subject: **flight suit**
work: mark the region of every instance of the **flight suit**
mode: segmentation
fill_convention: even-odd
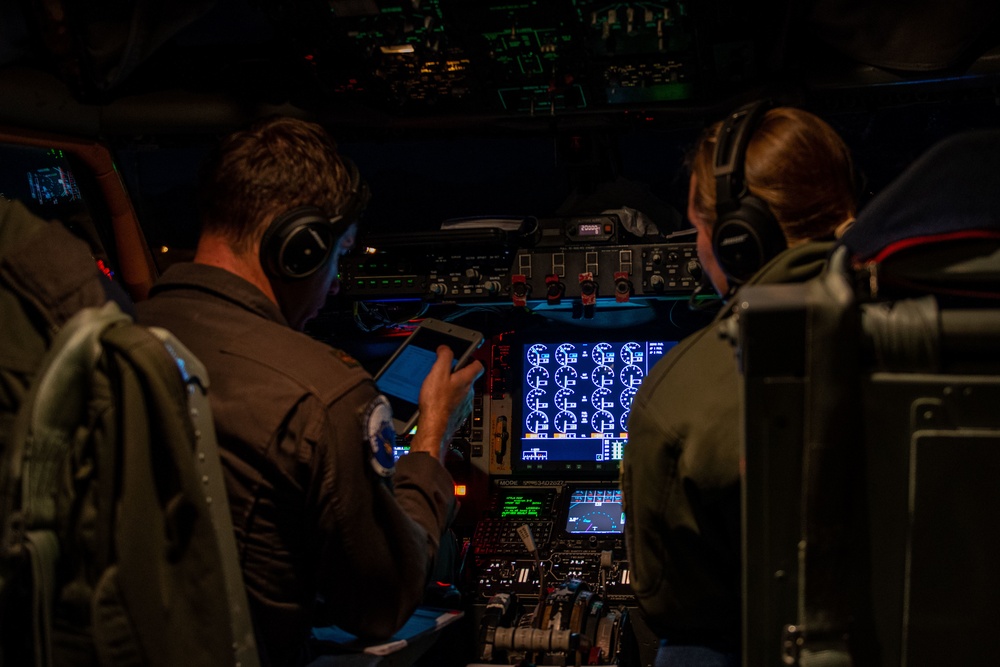
[[[311,626],[334,623],[360,636],[384,638],[401,626],[419,602],[442,535],[454,510],[453,480],[434,457],[421,453],[403,456],[390,477],[383,455],[376,464],[374,453],[391,445],[391,412],[370,375],[348,355],[290,328],[276,305],[252,284],[222,269],[206,265],[188,263],[171,266],[153,288],[150,299],[138,305],[140,323],[168,328],[206,365],[210,380],[208,394],[213,411],[244,576],[264,664],[293,664],[299,660]]]
[[[632,588],[651,628],[662,638],[679,645],[711,647],[725,653],[738,653],[740,642],[740,378],[733,346],[719,334],[730,311],[725,307],[713,323],[683,340],[657,363],[634,397],[629,422],[629,442],[622,457],[621,480],[626,517],[625,534],[631,571]],[[802,282],[819,274],[833,246],[832,242],[813,242],[785,250],[754,275],[747,284]]]

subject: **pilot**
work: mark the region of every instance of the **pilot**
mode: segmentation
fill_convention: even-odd
[[[711,667],[740,664],[740,459],[739,374],[732,345],[720,337],[719,330],[729,311],[724,308],[712,324],[688,337],[661,359],[640,387],[632,405],[621,478],[626,515],[625,531],[634,593],[652,629],[662,638],[656,665]],[[753,103],[708,127],[689,158],[690,173],[688,216],[697,233],[697,254],[715,290],[726,299],[742,285],[805,281],[821,272],[837,235],[848,227],[856,212],[856,187],[850,152],[838,134],[823,120],[802,109]]]
[[[441,463],[453,434],[471,411],[472,384],[484,369],[478,361],[451,373],[452,351],[442,346],[419,394],[420,419],[408,455],[393,463],[391,409],[370,376],[353,358],[299,331],[337,290],[338,258],[351,249],[369,192],[352,164],[338,153],[335,142],[320,125],[285,117],[270,117],[225,138],[204,167],[197,195],[202,228],[193,262],[170,266],[137,309],[140,322],[169,329],[205,364],[210,379],[209,396],[218,436],[241,563],[262,660],[265,665],[297,665],[307,661],[310,627],[333,624],[364,638],[386,638],[401,627],[420,602],[442,537],[454,512],[454,482]]]

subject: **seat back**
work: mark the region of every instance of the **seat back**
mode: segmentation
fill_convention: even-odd
[[[834,252],[825,274],[805,284],[752,286],[739,292],[730,330],[742,373],[743,439],[743,632],[745,665],[876,665],[916,667],[947,664],[994,665],[1000,644],[1000,624],[994,602],[1000,595],[1000,531],[995,518],[1000,505],[1000,362],[1000,258],[995,241],[1000,230],[999,175],[977,176],[982,192],[966,192],[952,210],[920,202],[928,172],[942,174],[933,193],[954,193],[950,177],[966,176],[956,163],[983,168],[976,155],[984,150],[993,162],[1000,161],[1000,137],[981,133],[945,142],[907,172],[858,219],[859,231]],[[923,221],[921,210],[939,217]]]
[[[0,205],[0,300],[4,306],[0,350],[0,533],[0,664],[71,665],[254,665],[258,662],[207,398],[208,377],[198,360],[165,331],[142,328],[110,300],[85,245],[56,224],[38,220],[19,207]]]

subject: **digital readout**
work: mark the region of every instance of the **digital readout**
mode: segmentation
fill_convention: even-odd
[[[544,502],[542,498],[513,493],[507,495],[503,500],[500,510],[500,517],[507,517],[537,518],[541,517],[544,507]]]

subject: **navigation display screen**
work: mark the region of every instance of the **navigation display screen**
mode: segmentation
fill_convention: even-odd
[[[625,516],[622,507],[620,490],[605,488],[578,488],[571,493],[565,531],[570,534],[622,534],[624,526]]]
[[[641,340],[618,342],[604,340],[589,342],[526,342],[521,350],[520,409],[518,414],[520,442],[520,461],[515,462],[517,469],[560,470],[593,469],[600,464],[620,461],[628,438],[627,425],[632,401],[641,383],[656,363],[677,342]]]

